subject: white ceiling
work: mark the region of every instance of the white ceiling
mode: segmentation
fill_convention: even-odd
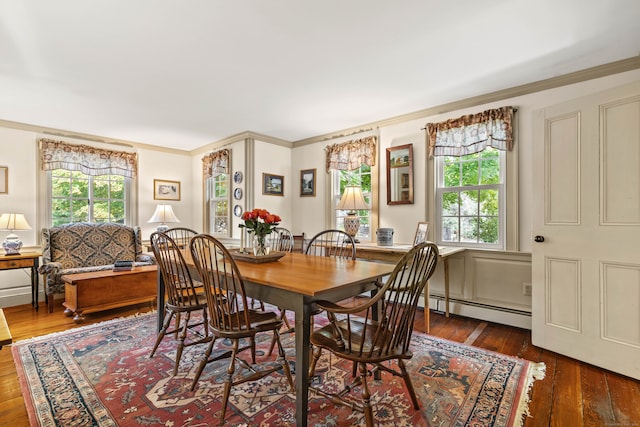
[[[104,137],[189,150],[248,130],[292,141],[349,128],[459,100],[640,55],[640,1],[636,0],[440,0],[132,0],[0,0],[0,119]]]

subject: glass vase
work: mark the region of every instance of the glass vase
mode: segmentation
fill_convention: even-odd
[[[255,256],[260,256],[269,255],[270,249],[266,244],[266,236],[262,235],[254,235],[253,240],[253,252]]]

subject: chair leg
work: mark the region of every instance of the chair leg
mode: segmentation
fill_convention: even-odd
[[[196,385],[207,363],[212,352],[213,347],[216,340],[212,339],[210,342],[200,363],[195,376],[192,382],[190,390],[194,391]]]
[[[367,378],[368,374],[366,363],[359,363],[360,371],[360,375],[362,388],[363,408],[367,427],[374,427],[373,411],[371,406],[370,397],[370,391],[368,387]]]
[[[53,313],[54,309],[54,299],[53,294],[48,294],[47,297],[48,313]]]
[[[271,340],[270,346],[268,351],[267,356],[271,356],[275,347],[277,340],[275,333],[275,331],[274,330],[274,334]]]
[[[248,339],[250,339],[251,353],[252,363],[255,364],[256,364],[256,349],[255,336],[253,336]]]
[[[208,326],[209,326],[207,310],[206,306],[203,310],[203,326],[205,338],[209,336],[209,331]]]
[[[233,375],[235,371],[235,363],[239,345],[239,339],[234,339],[233,347],[229,365],[227,371],[227,375],[225,376],[222,406],[220,414],[220,426],[224,425],[224,420],[229,397],[231,388],[233,381]]]
[[[162,327],[158,334],[156,341],[152,350],[149,356],[149,359],[153,357],[160,343],[164,337],[171,321],[174,313],[172,312],[167,312],[166,316],[165,314],[165,319]]]
[[[182,326],[176,324],[176,328],[180,327],[180,334],[178,340],[178,344],[175,361],[173,375],[177,375],[179,365],[185,344],[186,337],[188,332],[188,326],[190,319],[190,311],[185,314],[184,322]],[[179,318],[180,313],[177,313],[176,318],[177,323]]]
[[[175,315],[175,327],[173,333],[174,331],[174,339],[178,339],[179,335],[180,328],[181,322],[181,314],[180,312],[176,312]]]
[[[283,321],[283,325],[286,327],[285,331],[281,332],[280,335],[287,333],[291,333],[295,331],[294,327],[291,327],[288,320],[286,316],[286,310],[284,309],[280,309],[280,317]],[[271,356],[275,347],[276,341],[276,339],[275,334],[272,338],[267,356]]]
[[[419,410],[420,406],[410,377],[407,371],[403,360],[398,358],[398,365],[401,371],[402,376],[414,406],[414,409]]]
[[[309,381],[311,381],[315,373],[315,370],[317,362],[320,358],[321,356],[322,350],[319,346],[318,348],[315,348],[313,352],[313,356],[311,361],[308,374],[309,376]]]
[[[285,356],[285,352],[280,340],[280,335],[278,330],[274,330],[274,337],[277,342],[278,348],[278,352],[279,356],[278,359],[281,363],[284,371],[289,383],[292,392],[295,392],[295,388],[290,368]]]

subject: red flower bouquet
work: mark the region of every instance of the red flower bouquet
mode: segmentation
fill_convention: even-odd
[[[277,215],[269,213],[267,210],[257,208],[250,211],[246,211],[242,214],[241,219],[244,220],[244,224],[239,225],[240,228],[246,228],[248,233],[255,234],[254,251],[255,255],[267,255],[268,251],[266,247],[265,236],[269,234],[279,225],[281,218]]]

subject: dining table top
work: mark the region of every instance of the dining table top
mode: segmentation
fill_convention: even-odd
[[[319,256],[313,256],[297,253],[287,253],[280,258],[271,262],[257,263],[237,259],[236,264],[243,278],[248,281],[258,284],[295,293],[316,299],[321,299],[323,294],[327,294],[346,284],[353,285],[360,283],[370,282],[372,277],[382,277],[392,272],[394,265],[379,263]],[[185,259],[188,265],[195,265],[188,251],[184,251]]]

